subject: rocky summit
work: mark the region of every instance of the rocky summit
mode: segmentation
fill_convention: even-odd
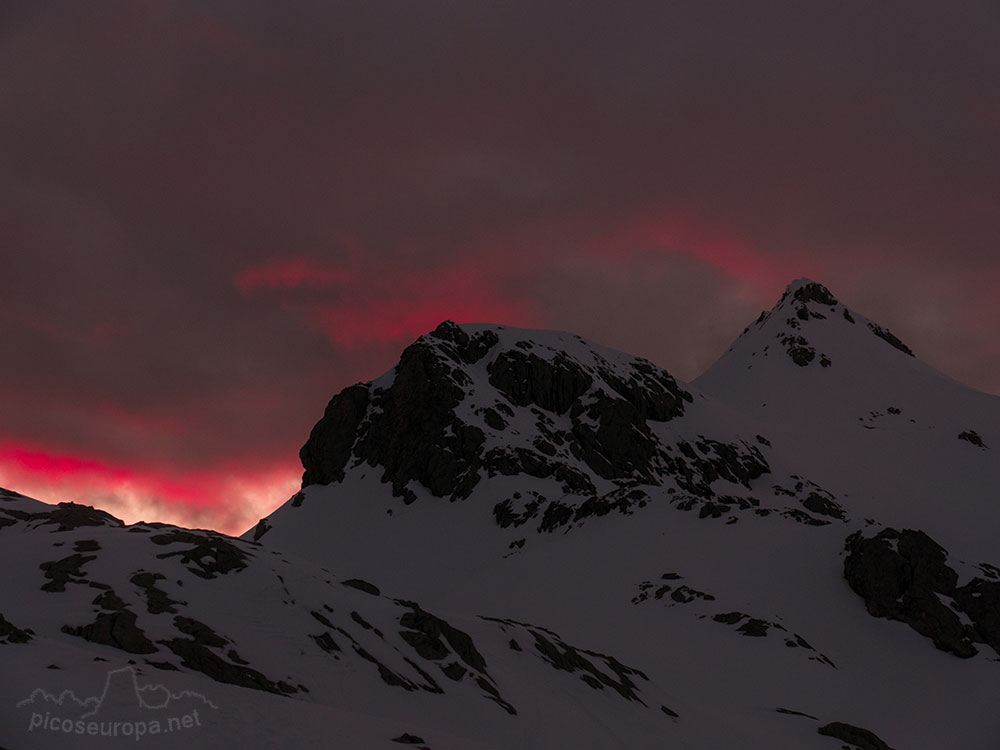
[[[445,322],[407,347],[389,373],[335,394],[302,447],[303,488],[240,538],[152,523],[127,525],[103,512],[70,503],[52,507],[9,491],[0,492],[0,557],[8,582],[0,608],[0,747],[107,747],[116,740],[88,734],[87,721],[116,714],[144,723],[143,747],[270,747],[581,748],[996,748],[1000,722],[991,701],[1000,691],[1000,556],[995,540],[1000,401],[935,372],[889,330],[844,305],[822,284],[802,278],[742,333],[718,362],[692,383],[681,383],[658,365],[567,333]],[[171,732],[152,733],[152,722],[170,711],[194,719]]]

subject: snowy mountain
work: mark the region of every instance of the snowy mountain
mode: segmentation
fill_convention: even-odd
[[[971,390],[924,365],[890,332],[842,305],[822,285],[800,279],[695,383],[681,383],[650,362],[563,333],[446,322],[407,348],[391,372],[335,395],[302,449],[303,489],[241,538],[156,524],[125,525],[100,511],[69,504],[49,506],[10,492],[0,494],[0,563],[6,574],[0,613],[0,743],[2,747],[110,746],[142,739],[144,746],[297,747],[322,743],[338,747],[525,748],[994,748],[1000,740],[1000,721],[992,704],[1000,685],[1000,552],[995,542],[1000,399]],[[113,716],[121,725],[116,737],[99,736]]]

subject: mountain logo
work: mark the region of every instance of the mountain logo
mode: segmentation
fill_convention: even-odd
[[[128,738],[137,741],[144,737],[200,728],[208,712],[218,710],[218,706],[202,693],[186,690],[174,693],[163,683],[140,683],[139,674],[133,666],[107,671],[101,693],[81,698],[68,688],[56,694],[37,687],[25,698],[15,704],[16,709],[32,708],[26,731],[109,738]]]

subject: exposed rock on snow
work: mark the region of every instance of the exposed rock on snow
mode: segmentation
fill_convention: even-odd
[[[832,722],[817,729],[820,735],[832,737],[849,744],[858,750],[894,750],[871,731],[842,722]]]
[[[924,532],[906,529],[899,531],[889,528],[868,539],[859,532],[852,534],[846,542],[847,556],[844,562],[844,575],[853,590],[863,597],[867,610],[872,615],[900,621],[932,640],[935,646],[963,658],[973,657],[977,652],[974,642],[989,644],[1000,655],[1000,583],[976,578],[963,586],[958,586],[958,573],[946,564],[947,552]],[[952,598],[955,604],[949,608],[940,597]],[[959,614],[965,614],[971,621],[971,625],[962,621]]]

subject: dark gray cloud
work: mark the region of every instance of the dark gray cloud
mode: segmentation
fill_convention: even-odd
[[[406,342],[443,316],[565,328],[653,358],[683,377],[694,377],[796,276],[825,280],[847,303],[893,327],[925,360],[975,387],[1000,393],[1000,305],[994,291],[1000,279],[1000,60],[995,41],[1000,9],[995,3],[910,3],[903,9],[868,3],[637,2],[593,7],[567,2],[150,2],[7,2],[0,10],[0,247],[4,284],[0,304],[2,443],[156,471],[197,472],[219,465],[286,465],[332,392],[389,368]],[[295,278],[296,268],[316,271],[310,282]]]

